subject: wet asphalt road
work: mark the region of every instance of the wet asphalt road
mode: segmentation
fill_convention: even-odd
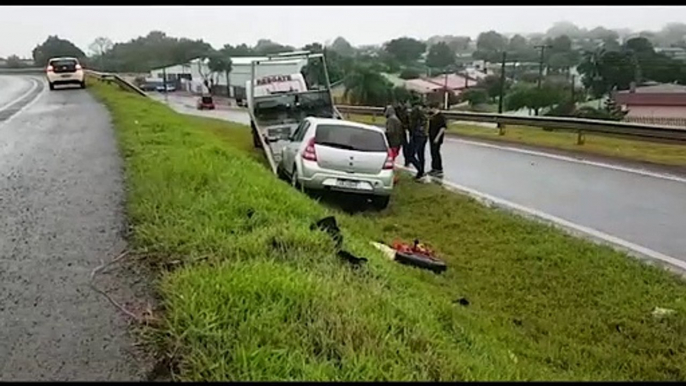
[[[136,380],[142,378],[142,370],[134,358],[133,341],[123,315],[88,286],[90,272],[104,261],[109,261],[126,247],[123,237],[125,226],[121,165],[107,111],[85,90],[76,89],[48,91],[43,79],[18,76],[0,76],[0,113],[3,101],[11,101],[35,83],[38,88],[36,101],[22,100],[26,108],[10,117],[0,118],[0,381],[28,380],[71,381]],[[135,297],[133,278],[128,273],[104,273],[96,278],[99,288],[111,291],[120,301]]]
[[[443,145],[444,179],[451,182],[596,230],[686,262],[686,181],[677,181],[618,170],[590,164],[557,159],[541,154],[529,154],[502,146],[491,146],[477,142],[450,138]],[[169,105],[181,112],[214,117],[242,123],[249,123],[248,114],[240,111],[226,111],[204,112],[193,109],[193,99],[169,95]],[[430,157],[427,145],[426,168],[430,168]]]

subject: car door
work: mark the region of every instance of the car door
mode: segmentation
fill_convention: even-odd
[[[310,125],[310,122],[307,120],[303,120],[294,133],[291,140],[284,148],[282,157],[284,163],[283,166],[284,168],[290,175],[293,171],[294,161],[303,138],[306,132]]]

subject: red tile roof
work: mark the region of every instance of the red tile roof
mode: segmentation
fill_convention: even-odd
[[[686,86],[671,84],[659,84],[651,86],[639,87],[633,91],[629,90],[618,91],[614,94],[614,98],[617,104],[631,106],[635,106],[639,105],[646,106],[686,106]]]

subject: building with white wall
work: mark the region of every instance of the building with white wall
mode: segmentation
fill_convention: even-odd
[[[251,79],[251,65],[253,61],[262,61],[259,66],[256,66],[256,77],[279,74],[292,74],[300,72],[307,63],[307,59],[292,59],[288,60],[284,59],[276,61],[267,61],[268,57],[231,57],[232,65],[232,69],[229,74],[230,96],[235,97],[237,90],[244,89],[247,81]],[[198,93],[203,92],[203,77],[201,74],[208,74],[210,71],[207,65],[208,60],[195,59],[187,63],[151,70],[151,78],[162,79],[164,72],[169,80],[186,79],[185,83],[191,92]],[[213,78],[218,86],[226,88],[227,84],[226,74],[222,73],[213,74]]]

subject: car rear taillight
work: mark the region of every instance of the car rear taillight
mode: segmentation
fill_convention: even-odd
[[[393,169],[394,167],[394,162],[393,153],[391,149],[388,149],[386,161],[385,162],[383,168],[385,170]]]
[[[53,66],[49,65],[46,70],[48,72],[53,72],[54,68],[53,70]]]
[[[82,66],[80,64],[76,64],[75,69],[78,70],[82,70]]]
[[[303,153],[302,154],[302,158],[306,160],[313,161],[317,161],[317,157],[315,149],[315,139],[311,138],[308,143]]]

